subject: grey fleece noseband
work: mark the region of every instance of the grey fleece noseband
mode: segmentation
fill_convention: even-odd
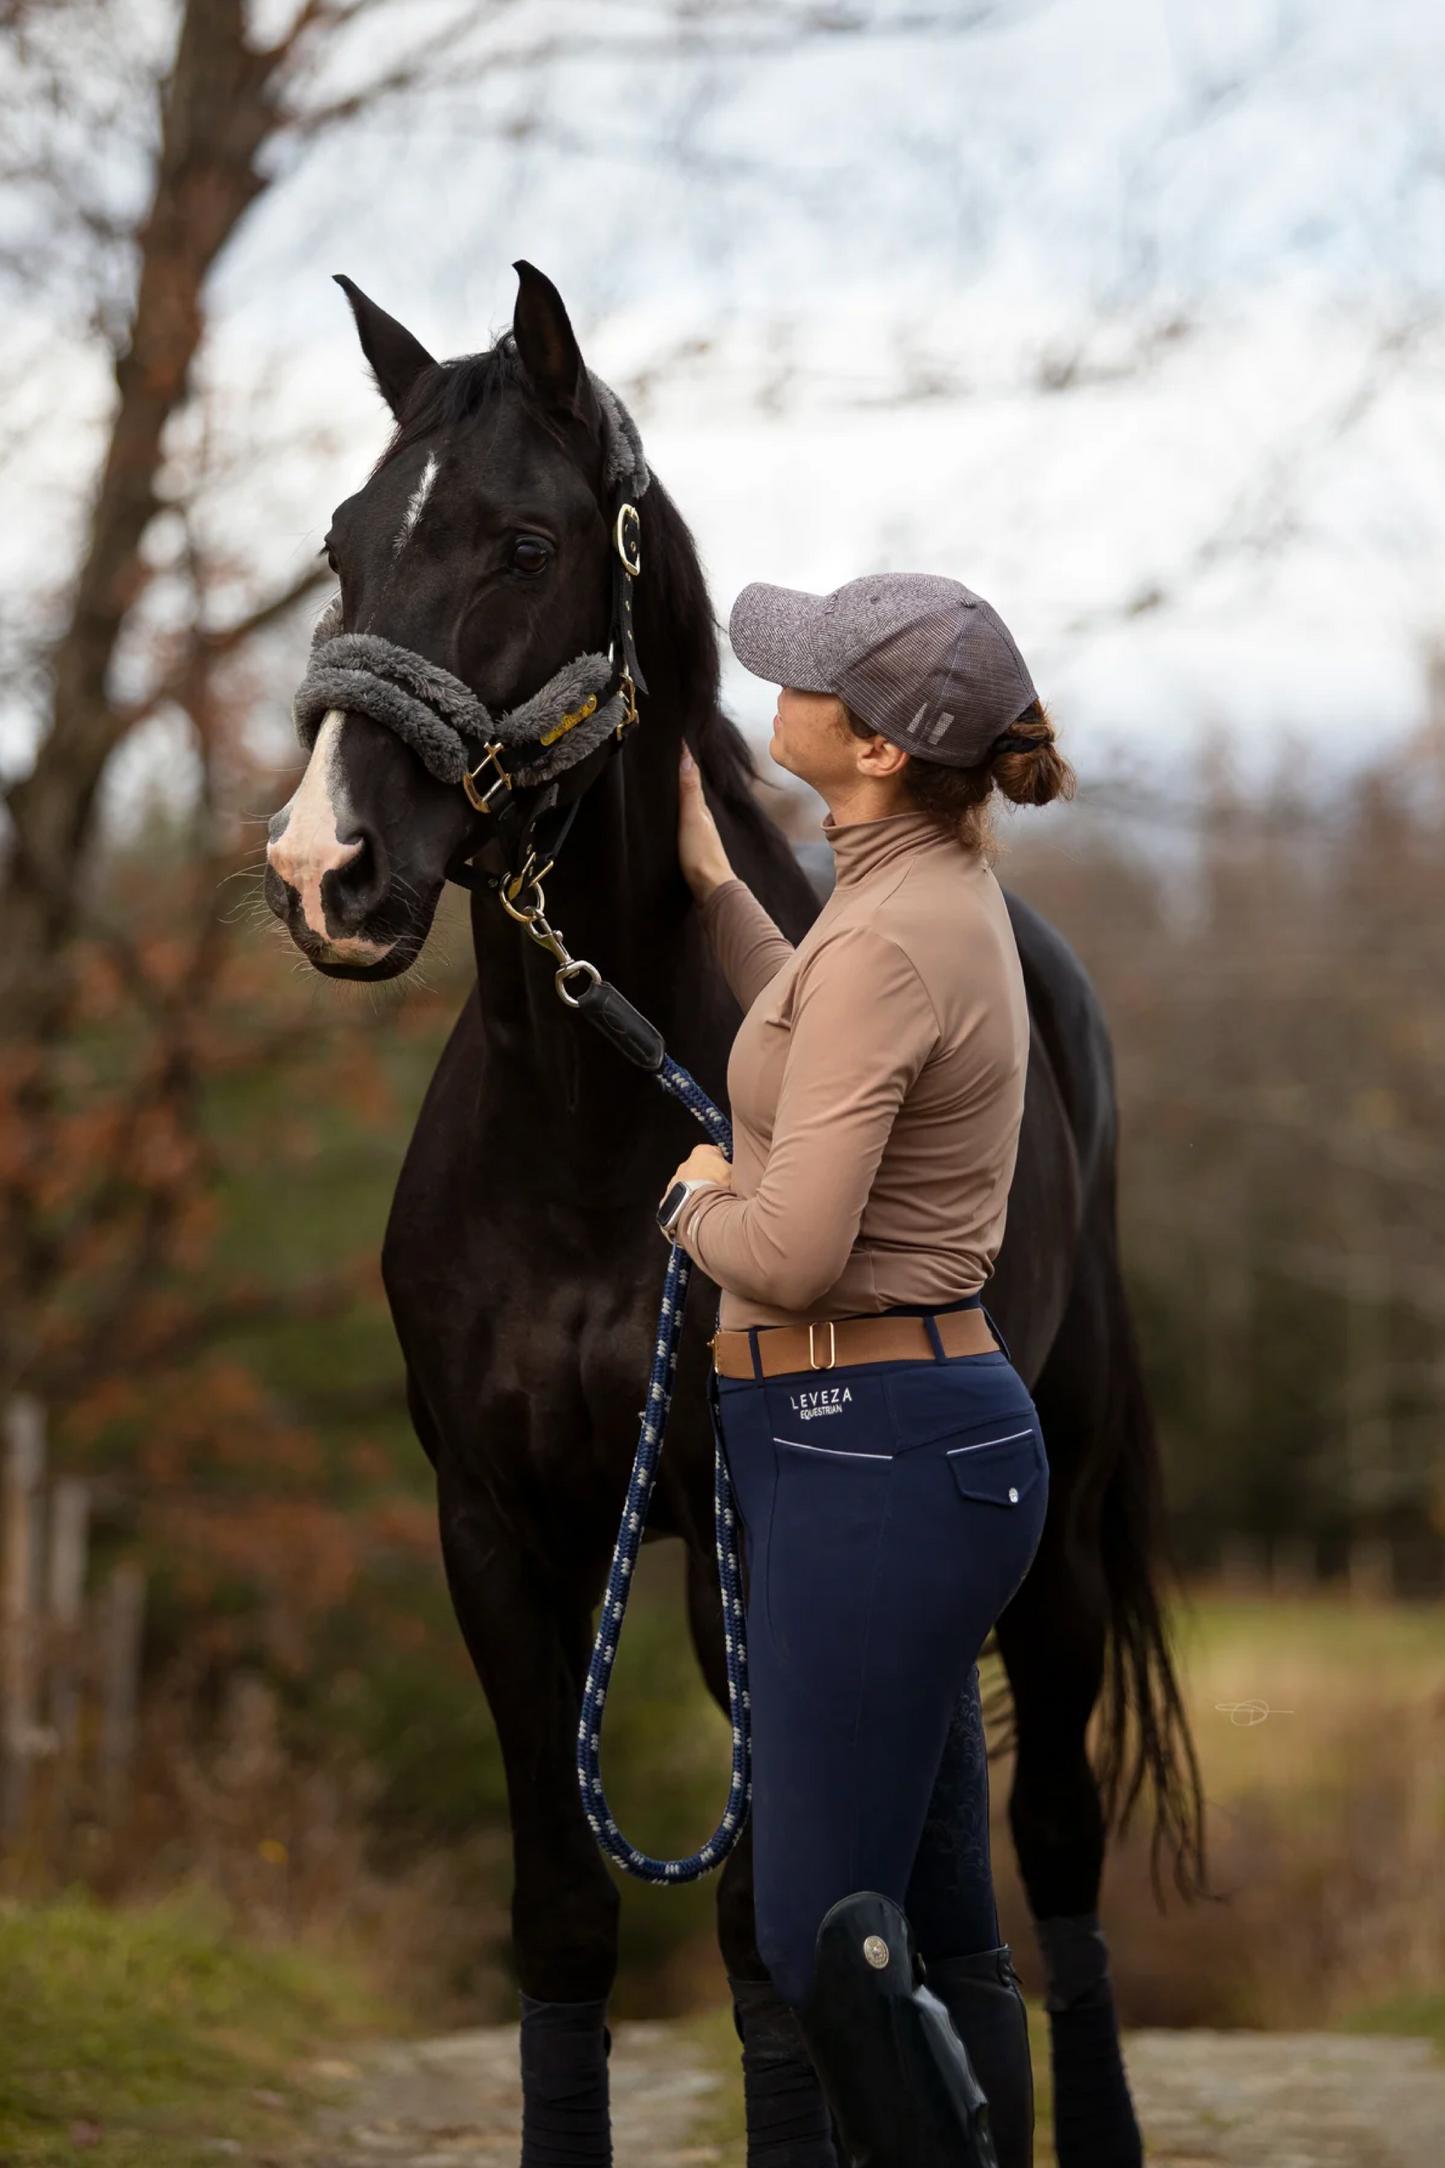
[[[293,719],[301,746],[310,753],[325,717],[333,711],[364,714],[404,741],[439,781],[459,786],[492,744],[531,751],[533,756],[507,763],[514,782],[541,785],[570,769],[605,741],[622,720],[628,706],[622,691],[600,697],[617,679],[616,663],[603,654],[584,654],[566,663],[529,701],[497,717],[472,690],[445,668],[378,635],[342,632],[342,600],[338,594],[316,622],[307,672],[293,700]],[[594,375],[590,378],[603,417],[605,489],[641,498],[650,479],[637,427],[612,389]]]
[[[511,769],[517,783],[542,784],[576,763],[606,738],[621,719],[625,703],[619,693],[599,707],[595,698],[615,679],[614,667],[603,654],[582,655],[562,667],[529,701],[502,717],[494,717],[484,703],[449,671],[377,635],[340,633],[341,605],[337,596],[316,625],[308,671],[292,702],[299,742],[309,752],[329,711],[366,714],[410,746],[430,773],[446,784],[459,785],[481,758],[488,743],[536,748],[536,759]]]

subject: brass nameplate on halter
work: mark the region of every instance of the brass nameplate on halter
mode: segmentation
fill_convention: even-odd
[[[595,713],[598,705],[597,695],[593,693],[577,711],[564,713],[559,722],[539,738],[541,747],[546,748],[556,743],[566,734]]]

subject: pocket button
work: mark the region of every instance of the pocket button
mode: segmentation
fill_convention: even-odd
[[[1017,1504],[1019,1501],[1019,1490],[1015,1487],[1011,1487],[1008,1492],[1008,1499],[1011,1504]]]

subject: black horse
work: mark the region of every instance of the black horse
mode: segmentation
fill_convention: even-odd
[[[442,1547],[455,1610],[496,1721],[509,1784],[515,1871],[512,1917],[529,2115],[591,2085],[596,2161],[606,2161],[603,2006],[615,1973],[618,1893],[583,1819],[573,1766],[579,1696],[633,1446],[665,1258],[651,1215],[665,1176],[697,1137],[688,1117],[557,1001],[551,963],[483,890],[471,910],[478,976],[427,1094],[398,1186],[382,1259],[418,1435],[436,1470]],[[1034,1026],[1026,1108],[1007,1236],[988,1300],[1040,1407],[1053,1477],[1047,1526],[1033,1571],[997,1627],[1017,1725],[1010,1824],[1050,1978],[1059,2156],[1065,2168],[1119,2168],[1140,2158],[1096,1913],[1106,1828],[1152,1787],[1157,1845],[1187,1884],[1201,1866],[1199,1786],[1157,1600],[1158,1463],[1119,1269],[1115,1230],[1115,1113],[1109,1039],[1091,986],[1067,947],[1032,911],[1012,904]],[[512,333],[484,354],[442,364],[348,283],[362,347],[398,426],[372,478],[336,512],[328,542],[347,629],[377,634],[447,669],[501,713],[528,698],[571,657],[608,647],[613,516],[603,479],[608,424],[555,288],[524,264]],[[677,769],[687,739],[734,865],[791,938],[801,936],[818,908],[811,888],[759,804],[745,743],[719,710],[716,626],[689,530],[655,479],[644,498],[636,641],[649,683],[639,727],[588,788],[546,894],[570,941],[661,1027],[670,1049],[719,1100],[738,1014],[712,959],[676,861]],[[423,945],[444,881],[482,841],[488,820],[376,720],[334,712],[323,725],[300,789],[272,825],[267,898],[318,970],[374,979],[405,971]],[[652,1521],[686,1546],[691,1632],[711,1691],[726,1700],[711,1528],[711,1443],[704,1392],[708,1303],[696,1299]],[[731,1977],[760,1982],[745,1841],[718,1881],[719,1942]],[[1097,1771],[1085,1733],[1102,1696]]]

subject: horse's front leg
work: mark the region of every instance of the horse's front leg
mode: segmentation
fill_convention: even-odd
[[[735,2026],[742,2044],[749,2168],[837,2168],[831,2118],[794,2014],[775,1992],[757,1948],[753,1901],[751,1834],[747,1829],[721,1870],[717,1898],[719,1941],[733,1996]],[[691,1631],[706,1683],[725,1714],[729,1710],[721,1602],[716,1562],[712,1550],[700,1542],[688,1550],[688,1597]]]
[[[564,1587],[529,1564],[520,1530],[506,1523],[493,1503],[443,1471],[438,1488],[442,1545],[453,1605],[497,1726],[508,1786],[514,1861],[512,1916],[514,1956],[522,1999],[521,2050],[523,2109],[521,2168],[609,2168],[612,2159],[607,2068],[606,2002],[616,1973],[618,1896],[582,1811],[576,1780],[575,1741],[591,1636],[591,1594],[584,1586]]]

